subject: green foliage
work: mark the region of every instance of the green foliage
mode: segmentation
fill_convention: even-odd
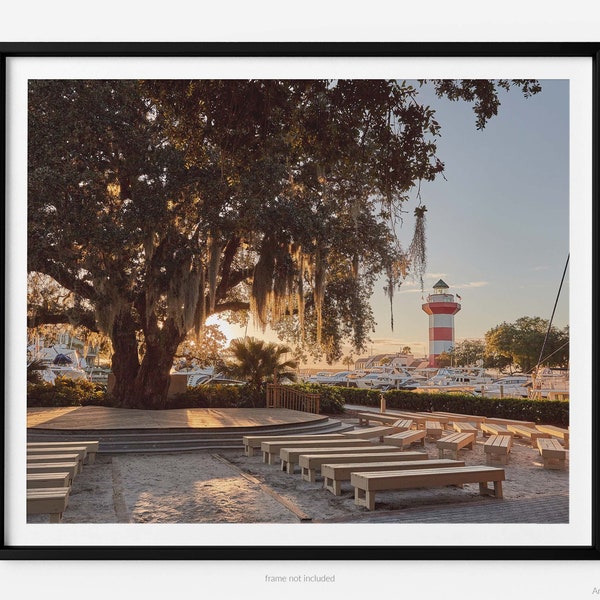
[[[525,98],[541,92],[541,86],[537,80],[514,80],[500,79],[494,80],[472,79],[462,80],[431,80],[435,86],[436,94],[440,97],[445,97],[453,101],[461,100],[472,103],[474,113],[476,117],[476,126],[478,130],[484,129],[489,119],[496,115],[501,104],[498,93],[500,89],[507,91],[514,87],[520,88]]]
[[[173,396],[169,401],[169,408],[235,408],[246,407],[250,405],[249,396],[255,393],[255,389],[250,389],[249,386],[219,385],[203,385],[188,389],[184,392]],[[251,401],[257,401],[253,397]]]
[[[484,364],[486,343],[482,340],[463,340],[463,341],[456,343],[448,354],[452,357],[452,364],[458,366],[476,366],[480,360],[482,365]]]
[[[337,389],[344,399],[345,404],[355,404],[367,406],[373,406],[380,407],[380,392],[372,390],[366,389],[347,387],[335,387]]]
[[[535,369],[543,347],[542,365],[550,367],[564,367],[568,365],[569,357],[569,335],[568,328],[561,330],[553,326],[548,330],[549,321],[537,317],[521,317],[513,323],[502,323],[485,333],[486,351],[487,356],[503,358],[505,363],[518,366],[522,372],[528,373]],[[548,336],[544,347],[547,332]]]
[[[305,384],[294,384],[292,388],[308,393],[318,393],[320,396],[320,414],[340,414],[344,412],[345,398],[341,388],[324,385],[303,383]]]
[[[432,181],[445,169],[435,146],[441,130],[433,109],[418,103],[418,90],[397,80],[75,80],[29,80],[28,115],[28,270],[48,275],[74,295],[67,317],[110,336],[114,352],[112,365],[119,401],[138,407],[163,407],[172,361],[188,332],[198,332],[210,313],[249,310],[261,326],[296,318],[300,334],[306,329],[309,348],[335,360],[344,342],[363,349],[374,322],[369,300],[378,277],[386,274],[389,298],[410,269],[419,276],[425,268],[423,219],[419,217],[408,252],[398,241],[396,231],[411,190],[419,181]],[[527,95],[537,91],[534,81],[433,81],[438,96],[472,102],[481,128],[498,109],[497,90],[515,85]],[[41,304],[29,312],[41,322],[59,316],[39,313]]]
[[[27,383],[40,383],[43,381],[41,373],[45,368],[43,361],[37,360],[32,360],[27,366]]]
[[[33,383],[27,383],[27,406],[32,407],[57,407],[70,406],[101,405],[108,406],[112,404],[112,400],[107,395],[104,386],[81,379],[74,379],[63,377],[57,377],[53,385],[45,382]]]
[[[267,381],[274,382],[285,376],[293,380],[295,376],[294,370],[297,366],[297,362],[286,358],[287,354],[292,352],[288,346],[273,343],[250,337],[246,337],[232,341],[229,348],[232,360],[225,368],[224,372],[233,377],[247,381],[251,385],[258,388]]]
[[[439,367],[447,367],[451,365],[452,364],[452,360],[450,352],[442,351],[438,356],[436,362]]]

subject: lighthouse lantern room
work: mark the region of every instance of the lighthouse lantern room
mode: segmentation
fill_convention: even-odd
[[[434,367],[438,366],[437,359],[442,352],[448,352],[454,345],[454,315],[461,310],[461,305],[455,301],[455,296],[447,291],[449,287],[441,278],[433,287],[433,294],[428,295],[427,302],[422,305],[422,310],[429,315],[429,366]]]

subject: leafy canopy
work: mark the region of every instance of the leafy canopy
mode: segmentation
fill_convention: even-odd
[[[343,341],[362,351],[375,322],[368,302],[375,282],[382,273],[387,277],[386,292],[390,299],[409,271],[418,276],[425,267],[425,206],[417,206],[414,238],[405,248],[395,234],[411,190],[419,181],[432,180],[444,170],[434,143],[441,130],[433,109],[419,104],[417,88],[396,80],[228,80],[177,81],[35,80],[29,82],[28,173],[28,270],[48,275],[73,294],[80,320],[111,337],[118,398],[142,405],[164,405],[170,366],[179,346],[191,331],[198,335],[209,314],[247,312],[263,328],[270,324],[294,341],[333,361],[340,356]],[[537,92],[535,81],[462,82],[432,81],[439,96],[473,102],[479,128],[497,111],[498,89],[517,86],[527,95]]]

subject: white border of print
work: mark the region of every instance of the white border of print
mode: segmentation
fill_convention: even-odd
[[[126,58],[43,58],[8,57],[7,62],[7,154],[10,158],[7,173],[7,307],[6,390],[6,464],[5,539],[6,546],[117,546],[124,545],[199,546],[199,539],[206,546],[278,546],[290,539],[290,545],[351,546],[401,546],[476,546],[491,542],[495,546],[589,546],[591,542],[591,362],[592,210],[591,199],[592,93],[591,58],[351,58]],[[372,524],[299,526],[295,525],[205,524],[179,525],[130,524],[49,526],[26,524],[24,491],[25,455],[25,357],[26,289],[26,155],[27,123],[26,114],[27,80],[31,78],[306,78],[328,77],[347,78],[391,78],[399,76],[403,79],[434,78],[525,78],[570,80],[571,149],[570,153],[571,243],[570,277],[571,397],[576,398],[571,415],[572,442],[570,450],[570,523],[557,525],[490,524],[430,525],[386,524],[385,528]]]

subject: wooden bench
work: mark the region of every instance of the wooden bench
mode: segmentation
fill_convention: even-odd
[[[386,426],[366,427],[343,433],[344,438],[372,439],[377,438],[382,443],[384,435],[387,435],[400,432],[406,430],[393,425]]]
[[[433,411],[431,414],[432,417],[442,416],[448,418],[449,422],[455,423],[458,422],[466,422],[473,423],[477,425],[485,420],[485,416],[472,415],[459,413],[455,413],[443,411]]]
[[[436,443],[439,453],[439,458],[445,458],[445,453],[449,452],[453,460],[458,460],[458,451],[462,449],[473,449],[473,444],[475,440],[475,433],[451,433],[438,440]]]
[[[390,425],[402,418],[402,415],[391,414],[389,413],[365,412],[361,412],[356,414],[358,418],[360,426],[368,426],[371,421],[384,424],[385,425]]]
[[[421,412],[416,415],[425,419],[425,421],[430,420],[438,421],[440,423],[444,426],[450,422],[450,418],[448,416],[441,414],[435,414],[427,412]]]
[[[566,469],[566,451],[557,439],[553,438],[538,438],[537,443],[538,448],[543,460],[544,468],[553,469]]]
[[[255,450],[260,450],[262,442],[267,441],[283,441],[287,440],[294,441],[305,441],[321,439],[342,439],[345,437],[341,434],[301,434],[279,435],[247,435],[243,437],[244,452],[246,456],[255,456]]]
[[[41,473],[45,473],[68,472],[70,476],[71,483],[77,473],[79,464],[78,461],[72,461],[68,462],[58,462],[36,463],[27,463],[27,474]]]
[[[427,453],[415,451],[404,452],[401,448],[393,446],[378,447],[379,452],[357,452],[355,449],[350,452],[330,454],[304,454],[300,455],[298,462],[300,466],[302,478],[307,481],[315,483],[317,471],[321,468],[322,464],[332,464],[366,462],[373,463],[392,461],[421,461],[429,459]],[[383,451],[381,448],[387,448]]]
[[[485,442],[483,446],[484,448],[484,453],[486,457],[486,464],[490,465],[495,462],[499,462],[503,464],[507,464],[510,451],[512,447],[512,437],[507,435],[491,435]]]
[[[84,441],[60,442],[27,442],[27,449],[46,448],[59,447],[63,447],[67,448],[84,446],[86,448],[87,456],[87,464],[93,464],[95,461],[96,455],[99,451],[99,446],[100,442],[95,440],[88,440]]]
[[[63,514],[67,508],[70,488],[66,487],[60,488],[49,488],[27,489],[27,515],[49,514],[50,523],[60,523],[62,519]]]
[[[455,421],[452,423],[452,427],[455,432],[462,433],[473,433],[476,439],[478,435],[479,430],[476,424],[468,421]]]
[[[399,490],[448,486],[475,483],[479,483],[479,491],[481,495],[491,495],[499,499],[503,497],[502,490],[502,483],[505,479],[504,469],[490,466],[463,466],[457,467],[421,469],[398,471],[366,472],[355,472],[351,474],[351,483],[355,490],[355,504],[374,511],[375,505],[375,494],[379,491]],[[493,490],[487,487],[489,482],[493,483]]]
[[[396,427],[402,431],[406,431],[412,429],[414,425],[414,423],[413,419],[406,418],[404,419],[400,419],[394,423],[394,427]]]
[[[358,462],[347,464],[325,463],[321,466],[321,470],[324,480],[324,488],[328,490],[337,496],[341,495],[341,487],[343,482],[351,480],[351,473],[386,471],[394,471],[410,469],[437,468],[441,468],[461,466],[465,465],[464,461],[456,461],[448,459],[434,459],[430,460],[426,458],[423,460],[409,460],[405,461],[391,460],[384,462]]]
[[[495,424],[507,426],[508,425],[518,425],[522,426],[535,427],[535,423],[531,421],[526,421],[513,419],[490,417],[486,417],[484,422],[490,424]]]
[[[408,447],[414,443],[417,443],[424,447],[425,443],[426,431],[423,429],[418,429],[416,430],[409,430],[384,437],[383,443],[398,446],[402,448]]]
[[[436,440],[442,437],[444,430],[441,422],[436,420],[426,420],[425,425],[426,437],[429,439]]]
[[[261,443],[261,449],[263,456],[263,462],[270,464],[274,464],[280,457],[280,452],[282,448],[310,448],[315,449],[333,447],[356,447],[374,445],[370,440],[358,439],[337,439],[335,440],[308,440],[300,442],[298,441],[267,441]]]
[[[392,446],[387,446],[368,444],[367,445],[346,447],[348,446],[336,446],[327,448],[311,447],[302,447],[298,448],[290,447],[286,447],[281,449],[279,454],[281,461],[280,467],[282,471],[284,470],[289,474],[293,474],[296,466],[299,464],[300,457],[304,455],[333,455],[346,453],[351,450],[354,453],[364,454],[377,453],[383,451],[389,451],[399,450]]]
[[[507,425],[508,430],[512,432],[515,436],[521,439],[527,440],[531,445],[536,445],[537,439],[550,437],[550,435],[532,427],[517,425],[512,424]]]
[[[58,446],[47,448],[48,447],[32,448],[27,447],[27,459],[39,456],[44,456],[72,454],[77,454],[81,465],[84,463],[87,455],[87,450],[85,446],[72,446],[70,447]]]
[[[27,489],[48,488],[59,488],[70,487],[71,483],[71,475],[67,470],[62,472],[40,473],[27,473]]]
[[[569,437],[570,433],[568,429],[550,425],[536,425],[535,427],[540,431],[548,434],[553,437],[560,439],[563,443],[565,448],[569,448]]]
[[[481,423],[480,428],[484,437],[492,435],[508,435],[513,436],[514,434],[508,429],[506,425],[493,423],[488,423],[488,421]]]
[[[425,424],[428,419],[431,419],[431,415],[428,413],[406,412],[396,412],[396,413],[398,419],[409,419],[413,421],[413,426],[417,429],[425,429]]]
[[[377,421],[388,425],[400,420],[411,420],[414,427],[419,428],[424,428],[425,422],[429,417],[421,413],[398,411],[390,412],[388,411],[384,413],[368,412],[357,413],[359,420],[359,424],[368,424],[370,420]]]
[[[67,454],[43,454],[27,455],[27,465],[39,463],[60,463],[58,464],[76,462],[77,466],[76,474],[80,473],[82,468],[82,460],[79,454],[75,453],[71,453]]]

